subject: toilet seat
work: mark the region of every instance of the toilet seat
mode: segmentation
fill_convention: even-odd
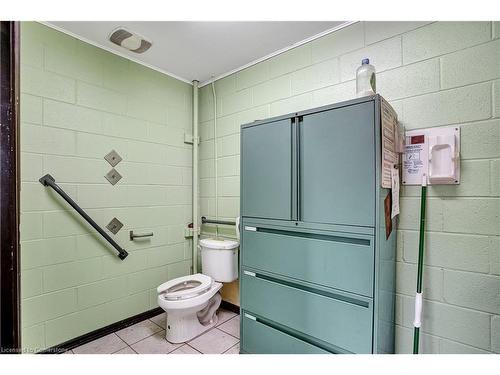
[[[157,292],[166,300],[172,301],[189,299],[203,294],[210,290],[214,282],[211,277],[201,274],[195,274],[177,278],[169,281],[161,285],[157,288]]]

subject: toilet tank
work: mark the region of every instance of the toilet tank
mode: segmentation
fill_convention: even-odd
[[[198,242],[201,250],[202,264],[202,273],[213,278],[215,280],[219,282],[232,282],[238,278],[238,254],[239,242],[231,240],[203,239]]]

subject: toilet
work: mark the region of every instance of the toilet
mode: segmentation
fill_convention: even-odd
[[[239,242],[230,240],[208,239],[203,239],[198,242],[201,252],[203,274],[198,273],[173,279],[162,284],[157,288],[158,296],[158,305],[167,313],[166,330],[166,339],[173,343],[180,343],[188,341],[216,325],[218,321],[216,312],[220,305],[221,299],[219,292],[224,282],[232,282],[238,278],[238,250]]]

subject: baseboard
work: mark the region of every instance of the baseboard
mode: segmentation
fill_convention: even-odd
[[[163,312],[163,310],[159,307],[136,315],[104,327],[98,329],[60,344],[46,349],[37,353],[38,354],[60,354],[72,349],[110,334],[137,323],[155,316]],[[231,303],[223,300],[220,307],[238,314],[240,313],[240,307]]]
[[[220,307],[238,314],[240,314],[240,307],[236,305],[229,302],[223,300],[221,303]]]
[[[80,336],[55,346],[46,349],[37,353],[38,354],[60,354],[77,347],[85,344],[132,325],[153,317],[163,312],[163,310],[159,307],[154,309],[141,313],[109,325]]]

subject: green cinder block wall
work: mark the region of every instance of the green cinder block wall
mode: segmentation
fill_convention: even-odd
[[[355,71],[363,57],[369,57],[376,68],[378,92],[391,102],[406,129],[440,126],[461,125],[461,165],[462,183],[458,186],[437,186],[428,188],[427,240],[424,277],[424,310],[421,346],[422,353],[500,353],[500,22],[359,22],[337,32],[311,42],[219,80],[215,84],[217,95],[218,199],[216,203],[214,191],[214,125],[213,99],[210,85],[202,87],[200,95],[200,206],[202,215],[213,218],[217,204],[220,218],[233,218],[239,214],[239,128],[243,123],[349,99],[355,97]],[[398,353],[410,353],[412,349],[413,298],[415,289],[418,243],[419,187],[404,187],[402,193],[398,235],[397,265],[396,348]],[[220,227],[220,233],[232,237],[233,230]],[[213,234],[213,227],[205,226],[205,234]]]
[[[22,335],[24,350],[39,350],[156,306],[154,289],[160,281],[189,273],[191,243],[183,238],[182,226],[191,220],[191,148],[183,144],[184,131],[191,132],[191,86],[34,23],[22,23],[21,171],[22,187],[21,195]],[[356,24],[217,81],[218,106],[219,200],[214,200],[213,105],[210,87],[201,88],[200,214],[214,217],[217,202],[220,217],[231,218],[239,214],[239,127],[242,123],[352,98],[355,94],[354,72],[362,57],[369,56],[378,70],[378,91],[392,103],[407,129],[458,124],[462,127],[462,184],[457,187],[430,187],[426,264],[424,279],[425,295],[422,351],[429,353],[471,353],[500,352],[500,69],[499,22],[368,22]],[[410,352],[417,243],[418,189],[404,187],[398,235],[397,272],[397,352]],[[103,226],[115,215],[126,225],[116,237],[132,255],[121,263],[69,209],[38,183],[40,175],[51,172],[67,191]],[[101,158],[114,147],[125,159],[116,168],[124,177],[114,188],[102,177],[111,167]],[[154,230],[152,242],[132,243],[127,240],[128,229]],[[221,229],[221,233],[231,237],[234,231]]]
[[[190,85],[147,68],[34,22],[23,22],[21,26],[21,269],[22,348],[28,352],[44,349],[125,318],[157,307],[155,287],[169,279],[190,273],[191,243],[184,238],[183,226],[191,221],[192,158],[191,146],[184,144],[184,132],[191,133],[192,102]],[[103,227],[115,216],[125,225],[114,238],[131,254],[122,263],[116,255],[59,197],[39,183],[38,178],[47,173],[52,174],[60,185]],[[124,177],[114,187],[103,177],[112,167],[102,158],[114,148],[124,159],[115,168]],[[128,240],[128,231],[132,229],[138,232],[154,231],[154,237],[149,240],[134,242]]]

